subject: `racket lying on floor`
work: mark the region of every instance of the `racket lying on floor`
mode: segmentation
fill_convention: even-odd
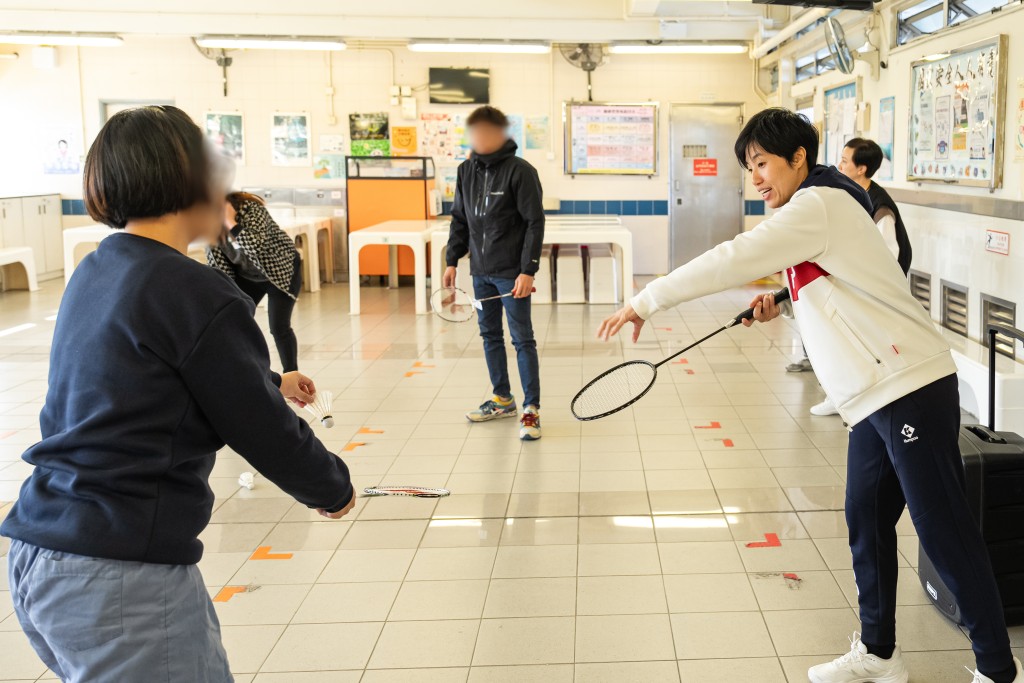
[[[358,497],[403,496],[425,498],[438,498],[445,497],[450,495],[450,491],[443,488],[433,488],[417,486],[382,485],[374,487],[366,487]]]
[[[583,387],[572,400],[571,410],[576,419],[586,421],[602,418],[623,410],[642,398],[653,386],[657,378],[658,368],[683,353],[747,319],[753,319],[753,309],[751,308],[730,320],[718,329],[688,346],[674,353],[655,365],[645,360],[628,361],[612,368],[599,375]],[[790,295],[787,287],[774,294],[776,304],[789,300]]]
[[[482,303],[488,301],[504,298],[512,296],[512,292],[476,300],[464,291],[454,287],[446,287],[437,290],[431,294],[431,305],[435,313],[443,319],[452,322],[465,322],[471,319],[477,310],[482,310]],[[536,292],[536,288],[532,288],[531,292]]]

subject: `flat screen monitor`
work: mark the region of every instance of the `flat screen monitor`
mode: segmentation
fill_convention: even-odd
[[[489,104],[489,86],[490,78],[489,69],[429,68],[429,96],[431,104]]]

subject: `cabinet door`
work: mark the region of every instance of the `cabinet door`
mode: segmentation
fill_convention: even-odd
[[[45,256],[45,263],[39,270],[49,273],[63,271],[63,245],[62,208],[59,195],[41,197],[43,237]]]
[[[22,199],[0,199],[0,247],[11,247],[26,246],[22,212]]]
[[[24,235],[24,246],[32,247],[37,273],[41,274],[47,272],[46,263],[45,237],[43,223],[43,205],[41,197],[27,197],[22,199],[22,208]]]

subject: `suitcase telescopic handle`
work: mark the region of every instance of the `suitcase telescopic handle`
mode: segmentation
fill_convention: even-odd
[[[996,337],[1000,334],[1011,339],[1020,341],[1024,344],[1024,331],[1004,324],[996,323],[989,323],[986,330],[989,344],[989,375],[988,398],[989,407],[988,426],[990,430],[995,431],[995,384],[996,362]]]

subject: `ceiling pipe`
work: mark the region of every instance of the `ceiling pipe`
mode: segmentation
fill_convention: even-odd
[[[771,38],[753,48],[750,55],[755,59],[760,59],[800,31],[830,14],[832,10],[825,8],[818,8],[805,13],[782,29]]]

